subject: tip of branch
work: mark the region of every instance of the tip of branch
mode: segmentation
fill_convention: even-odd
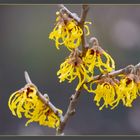
[[[140,68],[140,63],[136,64],[138,65],[135,65],[136,68]]]
[[[24,71],[24,74],[26,82],[31,84],[32,82],[27,71]]]
[[[99,43],[97,38],[93,37],[91,37],[89,41],[90,44],[95,46],[99,46]]]
[[[88,10],[89,10],[89,5],[88,4],[84,4],[82,5],[83,9]]]
[[[60,8],[64,8],[64,4],[58,4],[59,9]]]
[[[128,65],[124,70],[125,73],[127,74],[131,73],[134,69],[135,68],[134,65]]]

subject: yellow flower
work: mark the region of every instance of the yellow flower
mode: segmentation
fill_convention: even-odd
[[[108,108],[108,106],[113,106],[113,101],[114,101],[116,96],[115,89],[118,86],[117,83],[110,78],[106,78],[104,79],[95,81],[91,83],[90,84],[90,88],[88,88],[85,84],[84,87],[87,91],[95,94],[94,98],[94,102],[95,101],[97,106],[100,106],[100,102],[103,102],[103,105],[98,109],[100,110],[104,109],[102,108],[104,107]],[[96,85],[94,84],[97,84],[95,88],[94,86]],[[93,89],[94,87],[95,89]]]
[[[56,23],[57,21],[56,25],[51,33],[50,32],[49,38],[55,41],[56,48],[57,48],[58,50],[60,45],[64,45],[70,50],[77,48],[80,45],[81,41],[81,37],[83,33],[82,29],[80,27],[76,21],[68,16],[67,14],[62,14],[57,12],[58,18],[57,16]],[[87,35],[89,35],[89,29],[87,25],[86,24],[91,24],[91,22],[85,22],[85,24],[84,26],[87,31]]]
[[[133,78],[131,73],[130,75],[129,75],[125,77],[120,80],[120,84],[119,85],[117,89],[116,87],[116,91],[117,97],[113,104],[114,104],[114,107],[112,109],[118,105],[121,100],[123,103],[123,105],[127,106],[125,107],[130,107],[132,106],[132,102],[136,99],[139,94],[138,91],[138,87],[136,83],[135,84],[135,79],[133,79],[134,77]]]
[[[34,105],[32,101],[33,100],[35,101],[37,96],[34,94],[36,94],[34,88],[31,87],[24,90],[22,89],[18,91],[17,91],[10,96],[8,103],[9,107],[12,112],[12,113],[15,117],[16,115],[20,118],[22,117],[22,113],[26,112],[25,108],[24,107],[24,106],[28,108],[26,109],[32,109],[32,108]],[[33,94],[28,94],[31,93]]]
[[[22,115],[29,119],[26,123],[25,125],[27,126],[29,123],[33,122],[37,122],[41,125],[48,126],[48,127],[57,128],[60,124],[60,118],[52,111],[50,107],[43,103],[39,98],[37,94],[37,90],[35,86],[33,85],[26,85],[25,87],[20,90],[17,91],[11,95],[9,99],[8,104],[9,107],[12,112],[13,115],[18,117],[21,118],[22,118]],[[62,115],[62,111],[58,109],[58,110]]]
[[[88,68],[89,71],[93,73],[94,72],[94,68],[96,67],[100,69],[99,70],[102,72],[100,73],[109,72],[110,72],[115,69],[115,63],[111,56],[107,53],[100,47],[99,46],[95,46],[93,47],[88,49],[84,58],[83,59],[83,60]]]
[[[103,110],[101,109],[105,106],[107,109],[108,105],[110,106],[114,105],[112,104],[115,98],[115,90],[114,86],[109,83],[106,82],[102,84],[98,84],[97,87],[97,88],[94,92],[95,94],[94,101],[98,102],[96,104],[97,106],[101,105],[99,103],[101,100],[102,98],[104,100],[104,104],[99,108],[99,110]]]
[[[89,78],[88,73],[89,73],[86,69],[82,60],[79,55],[79,52],[75,50],[76,51],[73,51],[70,55],[60,66],[60,68],[58,72],[57,73],[58,77],[59,75],[60,82],[65,81],[63,80],[68,80],[69,83],[71,83],[77,76],[79,80],[78,86],[77,84],[76,90],[78,90],[85,81],[86,80],[90,79]]]

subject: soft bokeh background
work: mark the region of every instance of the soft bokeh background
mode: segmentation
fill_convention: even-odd
[[[0,5],[0,135],[55,135],[55,130],[32,123],[27,127],[24,125],[27,119],[19,119],[13,116],[12,115],[7,105],[8,99],[11,93],[19,89],[25,85],[24,72],[26,70],[28,71],[32,80],[39,88],[41,92],[48,93],[51,100],[57,107],[62,109],[65,113],[69,102],[69,98],[74,90],[76,82],[69,84],[66,82],[60,84],[56,74],[60,64],[69,53],[65,47],[61,47],[62,49],[58,51],[55,47],[54,42],[48,39],[49,34],[53,28],[55,20],[55,13],[58,9],[57,5]],[[137,64],[140,60],[140,5],[90,5],[90,10],[86,21],[93,21],[93,25],[90,26],[91,32],[91,36],[95,36],[99,39],[100,45],[112,55],[116,62],[116,70],[129,64]],[[133,103],[133,108],[125,108],[120,104],[115,110],[104,109],[100,112],[93,101],[92,95],[85,92],[83,92],[79,100],[76,114],[72,117],[66,127],[65,132],[68,135],[95,135],[109,134],[107,135],[115,134],[119,135],[124,134],[140,134],[140,98],[137,98]],[[70,10],[80,15],[80,5],[66,5]]]

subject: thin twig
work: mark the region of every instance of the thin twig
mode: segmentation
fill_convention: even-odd
[[[106,74],[103,74],[103,75],[97,75],[92,77],[92,79],[89,81],[84,83],[87,84],[92,82],[101,79],[107,76],[107,75],[111,77],[114,77],[121,74],[129,74],[131,71],[135,66],[131,65],[126,66],[125,68],[114,71],[111,72],[106,75]],[[137,66],[137,65],[136,65]]]
[[[28,83],[26,84],[33,85],[35,88],[36,86],[37,94],[38,96],[43,103],[50,107],[53,112],[59,117],[61,122],[62,122],[64,117],[63,116],[61,113],[59,113],[58,109],[49,101],[51,100],[49,100],[45,97],[46,95],[46,93],[44,97],[41,92],[40,92],[35,84],[33,84],[31,80],[27,71],[24,72],[26,82]]]
[[[83,26],[86,19],[87,15],[87,14],[89,10],[89,5],[83,4],[82,7],[81,13],[80,22]]]
[[[31,80],[27,71],[24,72],[26,83],[29,84],[33,84]]]
[[[58,7],[61,8],[62,11],[66,12],[69,16],[70,17],[72,18],[79,23],[80,22],[80,18],[76,15],[68,10],[63,4],[58,4]]]
[[[139,62],[136,66],[135,64],[135,68],[140,69],[140,64]]]
[[[81,38],[82,42],[81,40],[82,44],[82,49],[83,57],[85,55],[86,49],[89,45],[87,42],[85,33],[84,29],[84,25],[87,15],[87,14],[89,10],[89,6],[87,5],[82,5],[81,16],[79,25],[81,28],[83,32],[83,34]]]
[[[66,125],[69,119],[73,114],[74,116],[75,110],[75,108],[77,104],[78,100],[79,97],[82,89],[82,85],[81,87],[78,91],[74,91],[76,92],[71,96],[70,101],[66,114],[64,115],[64,119],[61,123],[57,131],[56,135],[60,135],[65,134],[63,132]]]

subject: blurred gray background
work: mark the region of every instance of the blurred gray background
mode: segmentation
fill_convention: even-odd
[[[25,127],[26,118],[19,119],[11,114],[7,104],[9,97],[12,93],[25,85],[24,71],[27,70],[33,82],[37,85],[41,92],[48,93],[51,100],[57,107],[62,109],[65,114],[69,102],[69,98],[73,92],[75,87],[76,81],[71,84],[65,83],[60,84],[58,79],[56,73],[59,68],[60,63],[64,61],[65,58],[69,53],[67,49],[63,47],[58,51],[55,46],[54,42],[48,39],[49,34],[54,26],[55,18],[55,14],[58,9],[57,5],[0,5],[0,135],[54,135],[56,130],[42,126],[40,126],[36,123],[32,123],[27,127]],[[88,14],[87,21],[91,21],[94,23],[90,26],[91,36],[94,36],[98,38],[101,46],[110,53],[116,62],[116,70],[129,64],[137,64],[140,60],[140,5],[90,5],[90,10]],[[98,108],[93,101],[93,96],[85,91],[84,90],[79,100],[76,114],[72,117],[66,127],[65,132],[66,135],[103,135],[140,134],[140,97],[135,100],[132,108],[126,108],[121,104],[113,110],[105,109],[104,107],[103,111],[99,111]],[[80,15],[80,11],[81,5],[66,5],[71,11]]]

